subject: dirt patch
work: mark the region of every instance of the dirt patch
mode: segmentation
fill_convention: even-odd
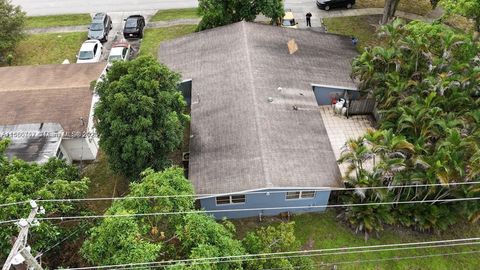
[[[306,243],[302,246],[302,250],[312,250],[314,248],[315,242],[315,241],[312,236],[309,236],[309,237]]]

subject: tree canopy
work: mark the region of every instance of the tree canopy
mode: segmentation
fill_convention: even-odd
[[[109,162],[113,170],[135,179],[139,178],[139,173],[149,167],[158,170],[165,168],[171,164],[167,155],[182,145],[184,128],[190,117],[185,114],[186,102],[177,87],[180,82],[180,75],[169,70],[165,65],[158,63],[153,57],[141,57],[131,61],[125,62],[119,61],[114,64],[103,81],[97,84],[96,88],[100,97],[100,101],[95,109],[95,116],[98,121],[96,127],[100,137],[100,146],[107,154]]]
[[[6,61],[8,55],[15,47],[25,36],[24,31],[25,17],[25,13],[21,10],[20,6],[15,6],[11,4],[9,0],[0,0],[0,24],[2,27],[2,31],[0,31],[0,62]]]
[[[183,175],[183,169],[172,167],[160,172],[155,172],[150,169],[144,172],[140,181],[131,184],[131,191],[124,200],[115,201],[107,211],[107,214],[141,214],[175,212],[189,212],[182,214],[156,215],[148,215],[136,217],[129,217],[107,218],[99,222],[97,226],[91,229],[81,251],[84,258],[93,265],[120,264],[127,263],[211,258],[207,260],[188,261],[169,266],[173,269],[217,269],[221,270],[234,269],[264,269],[272,267],[295,267],[299,269],[310,269],[310,260],[295,258],[276,260],[265,258],[249,262],[242,260],[241,256],[248,253],[253,254],[268,252],[296,251],[300,249],[300,243],[295,239],[293,224],[281,224],[275,227],[270,227],[249,233],[243,242],[236,239],[235,235],[236,231],[235,227],[231,222],[225,221],[217,222],[214,217],[194,208],[194,194],[192,185]],[[229,256],[239,256],[234,260],[211,259]],[[156,196],[156,198],[146,199],[137,198],[146,196]]]
[[[449,186],[450,183],[479,181],[480,139],[479,127],[480,123],[480,71],[478,59],[480,49],[469,36],[459,33],[441,24],[428,24],[421,22],[413,22],[406,24],[399,19],[381,28],[380,33],[385,39],[384,45],[366,49],[353,63],[353,76],[360,80],[360,88],[377,99],[380,118],[379,130],[369,132],[360,138],[348,141],[339,162],[349,164],[351,174],[345,179],[347,186],[360,188],[354,193],[346,193],[341,199],[346,203],[424,200],[464,198],[479,196],[479,185]],[[358,230],[368,233],[381,230],[384,224],[396,224],[421,230],[445,230],[451,225],[462,220],[478,221],[480,217],[480,205],[476,202],[457,202],[407,205],[384,205],[347,208],[343,216]],[[359,187],[375,186],[406,185],[409,184],[443,184],[435,187],[371,190],[363,190]]]
[[[260,13],[271,19],[272,21],[276,23],[284,16],[283,3],[281,0],[256,0],[252,1],[248,0],[235,0],[231,1],[217,0],[199,0],[199,12],[202,16],[202,19],[198,27],[199,30],[207,29],[225,25],[237,22],[244,20],[249,21],[253,21]]]
[[[474,36],[474,40],[478,40],[480,33],[480,0],[440,0],[441,5],[442,5],[447,13],[447,15],[452,13],[460,15],[470,19],[474,21],[476,35]]]
[[[6,157],[5,152],[9,143],[6,139],[0,142],[0,204],[5,204],[24,201],[44,199],[67,199],[84,198],[88,189],[89,180],[85,178],[81,178],[78,169],[65,163],[65,161],[53,158],[46,163],[42,165],[31,163],[16,159],[10,160]],[[32,237],[29,237],[29,243],[32,247],[33,253],[45,250],[53,245],[73,229],[66,227],[60,227],[58,223],[46,221],[41,221],[40,226],[31,228]],[[42,202],[40,205],[44,207],[48,216],[58,215],[65,216],[80,212],[82,209],[76,204],[70,203]],[[0,220],[9,220],[13,219],[26,218],[30,212],[30,207],[27,203],[26,204],[11,205],[0,208]],[[18,229],[16,225],[2,225],[0,232],[0,258],[6,258],[11,248],[10,238],[14,235],[18,234]]]
[[[254,232],[249,232],[246,236],[243,241],[244,246],[248,254],[258,254],[271,253],[286,252],[294,250],[301,250],[301,243],[296,238],[294,232],[294,222],[289,223],[281,223],[277,226],[271,226],[260,228]],[[263,256],[256,260],[245,261],[245,265],[244,269],[254,270],[259,269],[313,269],[313,262],[310,258],[304,257],[280,258],[272,259],[271,256]]]
[[[88,238],[82,248],[82,254],[89,262],[95,265],[114,263],[127,263],[200,257],[210,255],[214,256],[238,255],[243,253],[241,243],[233,238],[233,233],[224,226],[202,212],[194,214],[174,215],[155,215],[136,218],[111,218],[101,221],[99,225],[91,230]],[[106,214],[125,214],[177,212],[194,212],[194,205],[193,188],[190,182],[184,177],[182,168],[173,167],[160,172],[146,170],[142,175],[141,181],[131,184],[131,191],[125,200],[114,202]],[[140,196],[161,196],[153,200],[127,198]],[[222,269],[234,269],[232,268],[218,268]],[[177,267],[188,267],[180,265]]]

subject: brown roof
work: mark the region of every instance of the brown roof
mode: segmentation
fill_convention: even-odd
[[[334,85],[349,88],[356,86],[350,77],[351,63],[357,52],[348,37],[249,23],[242,22],[189,35],[161,44],[159,51],[160,60],[173,69],[182,73],[185,78],[192,78],[191,127],[189,177],[195,186],[198,193],[227,193],[266,188],[288,188],[336,187],[341,186],[341,176],[312,88],[312,83]],[[294,54],[289,54],[287,42],[294,38],[299,48]]]
[[[37,123],[60,123],[65,132],[81,132],[86,130],[86,124],[82,126],[80,118],[88,120],[92,101],[92,92],[90,88],[90,83],[98,78],[105,67],[105,63],[96,63],[92,64],[77,64],[9,67],[0,68],[0,121],[0,125],[11,125]]]

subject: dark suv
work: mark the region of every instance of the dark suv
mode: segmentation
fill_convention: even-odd
[[[139,38],[143,38],[143,33],[145,25],[145,20],[143,16],[139,15],[132,15],[125,19],[125,24],[123,32],[124,36],[126,39]]]
[[[107,41],[109,32],[112,28],[112,21],[110,17],[105,13],[96,13],[93,18],[91,24],[89,27],[88,38],[91,39],[96,39],[105,42]]]
[[[317,0],[316,3],[318,8],[323,9],[327,11],[331,9],[332,8],[342,7],[346,7],[348,9],[353,8],[351,7],[355,4],[355,0]]]

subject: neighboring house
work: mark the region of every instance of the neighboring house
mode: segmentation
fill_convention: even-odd
[[[0,137],[10,137],[12,142],[6,154],[11,157],[15,156],[28,161],[33,161],[42,163],[55,156],[63,158],[68,161],[95,160],[98,149],[98,140],[95,135],[93,124],[93,106],[96,98],[90,88],[91,82],[97,80],[105,67],[105,63],[97,63],[93,64],[77,64],[7,67],[0,68]]]
[[[191,80],[191,125],[189,167],[189,178],[195,187],[202,208],[215,211],[214,215],[218,218],[224,217],[235,218],[264,215],[275,215],[285,211],[296,212],[323,211],[328,202],[331,188],[342,187],[341,175],[315,98],[314,85],[331,85],[337,88],[353,89],[355,85],[350,78],[351,62],[357,53],[349,38],[335,35],[318,33],[306,30],[289,29],[252,23],[242,22],[196,33],[161,44],[159,51],[159,60]],[[290,55],[286,44],[294,38],[298,51]]]

